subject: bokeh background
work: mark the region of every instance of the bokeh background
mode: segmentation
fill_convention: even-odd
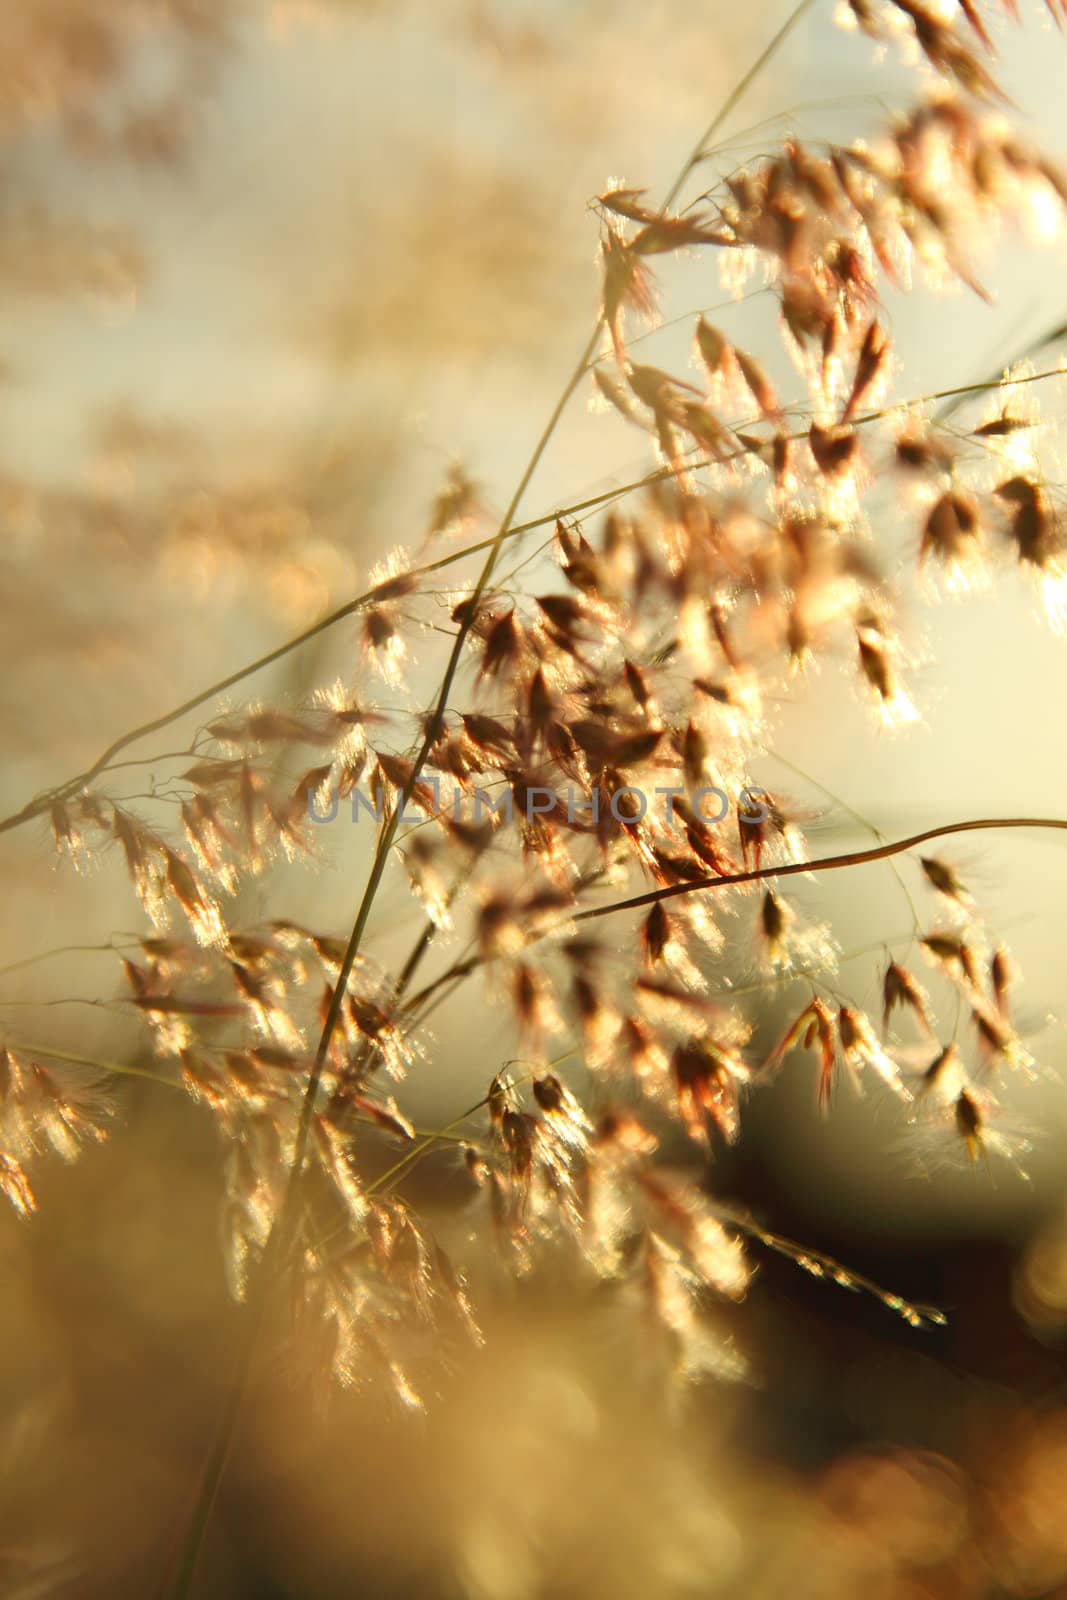
[[[505,503],[597,310],[596,225],[587,204],[611,176],[661,193],[709,117],[787,14],[779,4],[693,6],[678,0],[293,0],[13,0],[0,16],[0,717],[4,811],[89,763],[109,742],[341,604],[393,548],[418,549],[434,498],[457,460],[479,484],[487,528]],[[1027,1184],[1010,1169],[913,1160],[887,1107],[846,1098],[824,1123],[799,1076],[754,1099],[741,1148],[715,1170],[714,1188],[779,1230],[951,1315],[946,1329],[910,1330],[885,1310],[765,1253],[750,1297],[723,1320],[748,1376],[681,1400],[661,1385],[617,1307],[585,1301],[566,1283],[508,1295],[485,1263],[489,1348],[444,1379],[428,1421],[396,1416],[381,1399],[347,1396],[320,1415],[281,1361],[262,1375],[235,1452],[201,1575],[204,1596],[460,1595],[505,1600],[576,1594],[1034,1595],[1066,1592],[1067,1404],[1061,1338],[1067,1315],[1063,957],[1067,854],[1055,835],[992,837],[954,853],[988,919],[1020,959],[1025,1031],[1044,1072],[1008,1109],[1037,1135]],[[2,1216],[0,1591],[13,1596],[153,1594],[223,1399],[237,1327],[218,1252],[219,1149],[208,1118],[151,1085],[130,1084],[109,1145],[42,1175],[40,1217]],[[822,815],[811,836],[835,849],[870,840],[854,812],[891,835],[963,816],[1064,811],[1066,649],[1012,579],[963,604],[917,605],[908,620],[922,721],[902,736],[875,740],[845,670],[783,704],[763,779]],[[142,915],[115,862],[80,876],[56,861],[49,830],[37,822],[1,838],[0,1033],[7,1040],[136,1064],[146,1046],[136,1023],[104,1002],[121,989],[115,956],[97,947],[25,963],[63,946],[102,946],[143,930]],[[992,239],[980,270],[991,304],[966,292],[888,298],[904,396],[983,379],[1067,320],[1067,250]],[[712,170],[727,172],[792,130],[813,138],[862,136],[914,94],[916,67],[837,27],[818,0],[724,127]],[[505,1009],[481,990],[464,992],[433,1016],[432,1069],[405,1101],[428,1124],[457,1115],[514,1049]],[[628,479],[648,465],[641,439],[581,392],[526,498],[530,517]],[[351,922],[370,834],[341,825],[323,831],[316,863],[269,871],[240,890],[239,916],[286,915],[339,932]],[[801,905],[832,925],[846,957],[840,986],[872,1005],[883,940],[909,932],[909,907],[887,867],[802,886]],[[1022,0],[1024,28],[996,32],[1013,117],[1053,155],[1067,156],[1067,42],[1042,5]],[[664,326],[647,336],[647,360],[684,372],[688,313],[704,307],[758,356],[774,345],[768,298],[728,304],[714,268],[699,262],[665,274]],[[357,665],[357,624],[349,623],[246,686],[257,698],[295,697]],[[448,1154],[423,1162],[409,1192],[462,1242],[472,1229]],[[143,745],[119,793],[145,796],[196,732],[197,716]],[[381,900],[371,932],[382,952],[405,950],[420,917],[398,880]],[[887,565],[915,561],[914,528],[887,494],[877,534]],[[756,950],[737,945],[723,964],[736,983],[756,973]],[[1055,379],[1039,396],[1051,431],[1066,403]],[[414,660],[413,695],[430,695],[430,665]]]

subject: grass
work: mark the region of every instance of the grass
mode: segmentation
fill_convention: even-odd
[[[982,6],[952,22],[899,0],[851,6],[861,29],[891,43],[903,31],[939,82],[867,140],[843,146],[787,133],[772,152],[718,172],[716,136],[813,4],[802,0],[716,111],[660,203],[622,186],[599,194],[600,311],[491,536],[466,538],[477,491],[454,473],[431,516],[431,539],[463,538],[427,560],[397,556],[360,593],[294,637],[114,740],[84,771],[27,800],[0,823],[9,833],[47,815],[60,857],[79,865],[120,860],[152,931],[100,947],[122,962],[123,1005],[144,1024],[149,1065],[14,1040],[1,1055],[0,1184],[20,1214],[37,1210],[36,1176],[50,1150],[68,1159],[113,1129],[114,1080],[136,1076],[185,1091],[217,1128],[225,1155],[224,1258],[243,1311],[233,1373],[160,1594],[190,1597],[239,1428],[284,1323],[343,1385],[375,1381],[409,1411],[425,1404],[408,1354],[412,1330],[425,1331],[446,1366],[457,1344],[483,1339],[468,1271],[407,1187],[426,1154],[447,1145],[501,1273],[518,1284],[563,1278],[625,1294],[656,1332],[661,1362],[686,1380],[714,1373],[707,1305],[744,1299],[758,1248],[874,1298],[916,1328],[944,1323],[941,1312],[770,1228],[714,1192],[715,1162],[740,1143],[748,1103],[789,1056],[804,1056],[824,1111],[839,1076],[873,1086],[908,1127],[984,1169],[1010,1148],[1000,1131],[1000,1084],[1030,1075],[1013,1001],[1014,966],[952,856],[916,852],[957,835],[1067,829],[1057,816],[965,817],[894,838],[838,801],[878,842],[829,855],[813,854],[804,808],[777,788],[709,820],[699,794],[743,795],[798,695],[818,706],[823,674],[851,673],[875,740],[902,734],[916,718],[902,610],[922,591],[963,595],[1020,574],[1059,631],[1067,620],[1067,529],[1055,480],[1055,425],[1036,406],[1063,367],[1027,368],[898,400],[897,352],[879,291],[949,278],[980,292],[978,241],[1067,204],[1059,169],[1003,121]],[[885,961],[882,1014],[842,985],[832,933],[786,896],[785,884],[891,861],[916,923],[903,959]],[[493,1068],[485,1094],[439,1129],[403,1109],[433,1069],[427,1016],[480,974],[506,1003],[516,1055]],[[313,852],[312,807],[328,793],[363,798],[381,818],[349,927],[339,934],[276,915],[270,891]],[[583,385],[642,434],[654,463],[637,477],[523,522],[518,519],[546,450]],[[768,357],[758,359],[703,314],[693,315],[693,362],[678,376],[634,357],[677,260],[712,260],[735,289],[763,270]],[[221,697],[355,617],[362,631],[360,671],[287,704],[223,703]],[[378,951],[374,916],[403,863],[419,918],[406,958]],[[186,750],[120,761],[125,751],[219,701]],[[770,1056],[761,1041],[782,986],[797,980],[811,995]],[[189,762],[146,795],[118,798],[108,784],[119,769]],[[886,488],[919,556],[901,579],[876,495]],[[437,663],[427,708],[402,678],[413,641]],[[551,548],[500,573],[504,547],[551,527]],[[479,815],[484,789],[517,801],[517,823]],[[235,915],[242,884],[266,885],[255,923]],[[661,814],[615,808],[617,796],[667,794]],[[739,942],[762,964],[760,982],[738,981]],[[438,587],[440,574],[480,556],[472,575]],[[458,812],[434,796],[430,776],[462,796]],[[536,815],[523,802],[534,788],[551,802]],[[930,993],[905,961],[925,960]],[[443,966],[415,988],[444,945]],[[577,821],[562,793],[583,796]]]

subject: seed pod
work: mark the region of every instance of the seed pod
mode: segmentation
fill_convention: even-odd
[[[642,710],[647,710],[651,698],[651,693],[646,678],[639,668],[627,658],[624,663],[624,672],[628,686],[633,697]]]
[[[1003,946],[998,946],[991,961],[990,977],[997,1009],[1002,1016],[1007,1017],[1007,993],[1015,978],[1014,967],[1008,952]]]
[[[926,877],[935,890],[947,898],[961,904],[966,903],[970,898],[952,866],[936,857],[920,857],[920,864]]]
[[[604,320],[610,332],[617,360],[622,364],[626,358],[621,315],[624,307],[630,307],[646,315],[652,312],[654,305],[654,281],[648,269],[620,235],[610,228],[601,247],[601,258],[603,270],[602,307]]]
[[[709,1038],[692,1038],[676,1047],[671,1059],[671,1069],[676,1089],[680,1113],[691,1137],[707,1143],[709,1121],[716,1126],[728,1143],[735,1143],[739,1133],[739,1106],[738,1077],[733,1069],[733,1052],[725,1052]]]
[[[556,629],[569,633],[573,633],[585,619],[585,612],[581,602],[572,596],[555,594],[536,597],[536,603]]]
[[[697,348],[709,375],[713,380],[727,375],[733,359],[733,348],[721,333],[700,317],[697,324],[696,333]]]
[[[890,349],[889,337],[876,321],[872,321],[867,330],[857,363],[853,384],[841,421],[848,423],[853,417],[861,402],[869,393],[883,372]]]
[[[761,908],[761,922],[764,935],[772,944],[779,942],[785,930],[786,916],[785,907],[772,890],[767,890],[764,896]]]
[[[945,442],[911,427],[899,435],[896,441],[895,452],[898,465],[913,471],[943,470],[951,463],[951,456]]]
[[[994,492],[1001,499],[1015,505],[1016,509],[1011,520],[1010,535],[1015,545],[1020,563],[1034,566],[1040,570],[1046,568],[1062,547],[1062,536],[1046,491],[1020,475],[999,485]]]
[[[809,445],[816,463],[822,473],[829,477],[843,477],[851,467],[858,448],[858,438],[852,430],[845,428],[829,430],[812,423],[809,430]]]
[[[973,555],[979,532],[977,506],[972,497],[954,491],[945,494],[938,500],[930,512],[925,525],[920,546],[920,565],[930,554],[943,564],[950,565],[967,559]]]
[[[524,1184],[528,1182],[532,1172],[534,1148],[538,1129],[537,1119],[529,1114],[509,1109],[504,1111],[501,1121],[502,1136],[510,1157],[512,1179]]]
[[[912,974],[899,963],[891,962],[887,968],[883,981],[883,1026],[888,1027],[891,1012],[896,1005],[903,1005],[910,1008],[925,1033],[931,1031],[927,1001],[922,989]]]
[[[644,188],[618,188],[597,196],[597,203],[613,213],[632,221],[644,223],[653,220],[655,213],[640,203],[640,197],[648,192]]]
[[[650,964],[655,964],[661,960],[670,938],[671,931],[669,918],[663,907],[661,902],[656,902],[651,909],[644,923],[643,936],[647,958]]]
[[[703,731],[691,720],[685,730],[682,743],[682,753],[684,773],[687,784],[694,789],[701,785],[706,774],[706,766],[708,755],[708,743]]]
[[[492,624],[486,637],[479,672],[479,678],[496,676],[504,669],[514,665],[519,655],[522,639],[521,633],[513,611],[509,611]]]
[[[744,380],[764,418],[773,419],[780,415],[780,407],[777,394],[759,363],[740,350],[735,350],[735,357]]]
[[[975,1161],[984,1149],[983,1133],[984,1121],[978,1101],[964,1088],[956,1099],[954,1111],[956,1131],[964,1143],[970,1158]]]
[[[562,1084],[558,1078],[551,1074],[543,1077],[534,1079],[532,1087],[538,1106],[546,1113],[559,1111],[564,1103],[564,1092]]]
[[[932,1093],[944,1094],[947,1086],[949,1092],[955,1092],[954,1086],[958,1083],[962,1070],[960,1065],[958,1051],[953,1042],[941,1049],[929,1066],[923,1071],[919,1093],[924,1097]]]
[[[866,680],[883,702],[888,702],[893,698],[894,686],[892,671],[884,648],[867,633],[859,632],[857,636],[861,669]]]

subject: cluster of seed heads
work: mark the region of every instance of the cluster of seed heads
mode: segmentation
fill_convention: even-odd
[[[222,1238],[232,1286],[242,1296],[301,1183],[291,1228],[301,1316],[325,1364],[348,1383],[384,1373],[405,1405],[420,1403],[405,1357],[407,1327],[432,1325],[444,1337],[480,1338],[465,1274],[403,1194],[406,1173],[447,1131],[421,1133],[402,1100],[429,1044],[423,1021],[441,996],[480,976],[514,1013],[516,1061],[487,1064],[485,1094],[450,1143],[506,1271],[531,1274],[549,1252],[639,1295],[685,1373],[720,1360],[704,1317],[708,1292],[740,1298],[750,1277],[744,1235],[781,1249],[785,1242],[717,1208],[704,1174],[718,1146],[739,1139],[748,1098],[780,1071],[811,1071],[813,1098],[829,1112],[840,1078],[890,1093],[908,1118],[975,1158],[1021,1152],[1000,1122],[999,1084],[1034,1069],[1010,1012],[1011,960],[987,935],[956,863],[936,855],[913,860],[938,911],[916,927],[908,958],[887,958],[880,1017],[840,992],[832,930],[806,920],[782,885],[813,859],[802,806],[757,781],[786,689],[817,695],[820,669],[848,672],[874,712],[872,735],[915,718],[897,591],[879,527],[878,496],[888,481],[908,523],[917,585],[963,591],[1014,565],[1034,580],[1054,624],[1065,614],[1067,538],[1026,368],[977,395],[970,428],[936,416],[929,404],[884,405],[897,360],[879,289],[956,280],[979,295],[981,253],[1004,224],[1029,229],[1062,211],[1067,189],[1057,169],[1015,135],[991,78],[985,8],[966,0],[958,27],[916,4],[848,0],[853,20],[876,37],[909,30],[941,82],[875,139],[842,146],[786,139],[777,153],[710,185],[684,212],[655,206],[643,190],[619,184],[600,194],[602,318],[584,375],[592,393],[649,438],[651,469],[599,511],[563,513],[532,587],[484,576],[440,588],[456,553],[420,563],[396,551],[357,603],[362,658],[350,675],[297,706],[227,704],[199,731],[190,760],[143,805],[111,796],[110,761],[30,804],[5,826],[48,811],[60,855],[81,866],[116,853],[154,927],[123,960],[124,1004],[142,1019],[159,1078],[186,1090],[216,1121],[226,1149]],[[377,822],[382,874],[403,871],[428,920],[406,966],[389,968],[344,934],[280,920],[237,927],[226,910],[237,888],[272,862],[316,856],[315,803],[330,794],[363,799]],[[26,1170],[48,1144],[65,1156],[104,1131],[105,1094],[41,1052],[1,1054],[0,1184],[22,1214],[35,1205]],[[694,318],[692,363],[679,375],[633,359],[635,322],[656,318],[658,270],[679,254],[709,261],[735,289],[758,274],[771,291],[779,356],[762,362],[706,317]],[[742,996],[721,975],[726,939],[757,954],[765,984],[802,979],[809,992],[775,1045],[757,1046],[761,984]],[[436,710],[413,709],[403,687],[411,647],[432,648],[446,623],[455,648]],[[484,517],[475,484],[456,468],[429,513],[430,552]],[[361,1151],[384,1142],[400,1152],[385,1174],[370,1179]],[[802,1266],[870,1290],[844,1268],[797,1248]],[[692,798],[709,788],[740,799],[714,818]],[[596,1087],[586,1105],[565,1080],[580,1059]],[[514,823],[475,802],[485,793],[514,801]],[[666,808],[619,805],[618,795],[668,794]],[[912,1322],[928,1313],[874,1289]],[[416,969],[443,950],[437,973],[416,986]],[[970,1043],[952,1035],[956,1011],[972,1020]]]

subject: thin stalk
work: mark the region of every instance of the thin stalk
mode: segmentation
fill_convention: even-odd
[[[622,911],[642,908],[658,901],[686,894],[789,876],[862,865],[890,859],[929,840],[954,834],[987,829],[1037,828],[1067,831],[1067,819],[1039,818],[990,818],[963,821],[940,825],[897,841],[886,841],[874,848],[797,862],[790,862],[730,875],[703,877],[570,914],[565,922],[583,922]],[[473,955],[457,962],[433,979],[407,1001],[406,1011],[415,1013],[436,995],[442,987],[465,977],[484,964],[484,957]],[[527,948],[558,931],[558,926],[530,937]],[[881,941],[878,946],[902,940]]]
[[[256,1315],[252,1317],[238,1377],[230,1393],[220,1431],[206,1466],[193,1516],[183,1545],[172,1600],[184,1600],[190,1591],[202,1545],[248,1387],[253,1353],[264,1313],[269,1282],[268,1268],[277,1249],[283,1266],[297,1208],[301,1180],[308,1147],[316,1098],[348,985],[403,812],[442,727],[451,689],[482,597],[523,498],[569,400],[586,373],[601,336],[605,320],[601,313],[533,450],[494,537],[489,543],[486,559],[467,604],[451,650],[435,705],[408,777],[381,832],[328,1009],[300,1111],[292,1163],[281,1210],[268,1239],[259,1276]],[[736,104],[812,0],[802,0],[785,25],[738,84],[703,135],[667,194],[664,210],[673,202],[707,141]],[[127,740],[114,744],[96,766],[94,776]],[[279,659],[280,651],[263,661]],[[323,631],[321,624],[307,636]],[[203,701],[199,696],[187,709]]]
[[[207,1463],[171,1592],[173,1600],[184,1600],[190,1592],[199,1555],[243,1403],[275,1258],[284,1267],[296,1217],[300,1184],[308,1148],[316,1099],[352,972],[397,831],[398,823],[443,723],[447,703],[476,611],[520,502],[567,403],[586,370],[600,336],[601,323],[599,319],[539,439],[497,531],[472,594],[466,615],[456,634],[435,705],[408,778],[382,828],[324,1022],[300,1111],[293,1156],[281,1209],[270,1235],[260,1270],[256,1315],[250,1319],[249,1336],[240,1354],[240,1370],[220,1425],[220,1432]]]
[[[53,1048],[8,1041],[7,1047],[16,1053],[87,1067],[111,1075],[134,1077],[175,1089],[184,1088],[178,1079],[161,1075],[129,1064],[123,1064],[108,1060],[100,1060]]]
[[[813,1276],[826,1279],[848,1289],[869,1294],[914,1326],[925,1324],[944,1326],[948,1322],[945,1313],[935,1306],[909,1301],[870,1278],[847,1267],[833,1257],[766,1229],[747,1211],[717,1204],[714,1211],[723,1222],[797,1265]]]
[[[665,887],[573,914],[568,921],[583,922],[621,911],[637,909],[685,894],[784,877],[863,865],[888,859],[933,839],[979,830],[1036,828],[1067,831],[1067,819],[1017,817],[974,819],[939,825],[901,839],[863,850],[797,862],[789,862],[739,873],[704,877]]]
[[[775,760],[818,789],[836,804],[850,817],[869,832],[881,844],[887,843],[886,835],[877,827],[824,784],[778,752],[768,747],[768,753]],[[914,900],[895,861],[889,860],[890,869],[907,902],[914,923],[913,940],[921,931],[921,923]]]
[[[432,980],[414,995],[408,1002],[405,1010],[415,1016],[423,1004],[430,999],[444,986],[454,980],[464,977],[484,964],[484,957],[475,955],[454,963],[444,972]]]
[[[1060,322],[1033,341],[1013,358],[1014,362],[1025,360],[1067,337],[1067,322]],[[941,407],[934,419],[939,423],[943,423],[957,410],[962,402],[962,397],[946,395],[947,404]],[[1000,372],[986,381],[999,387],[1003,380],[1002,373],[1006,368],[1002,367]],[[1017,381],[1028,381],[1024,378]]]
[[[283,1216],[292,1211],[292,1199],[306,1155],[315,1101],[351,975],[403,813],[443,726],[446,709],[465,645],[476,616],[478,604],[490,580],[501,545],[565,407],[583,375],[600,336],[602,323],[599,319],[540,436],[510,502],[466,606],[464,618],[457,631],[435,703],[410,772],[382,828],[324,1023],[302,1106],[289,1185]]]
[[[265,1320],[269,1296],[265,1291],[267,1285],[261,1274],[261,1287],[249,1308],[249,1317],[235,1362],[233,1381],[228,1390],[217,1434],[204,1467],[188,1526],[160,1592],[161,1600],[184,1600],[191,1592],[199,1557],[251,1381],[254,1351]],[[270,1250],[269,1240],[263,1263],[265,1268]]]
[[[53,948],[0,967],[0,978],[69,953],[119,953],[124,950],[138,948],[141,941],[137,939],[132,939],[122,944],[109,943],[101,944],[72,944]]]
[[[800,0],[760,55],[737,83],[696,143],[687,161],[672,184],[665,198],[662,209],[666,211],[673,204],[690,173],[704,157],[707,146],[789,35],[813,4],[815,0]]]

